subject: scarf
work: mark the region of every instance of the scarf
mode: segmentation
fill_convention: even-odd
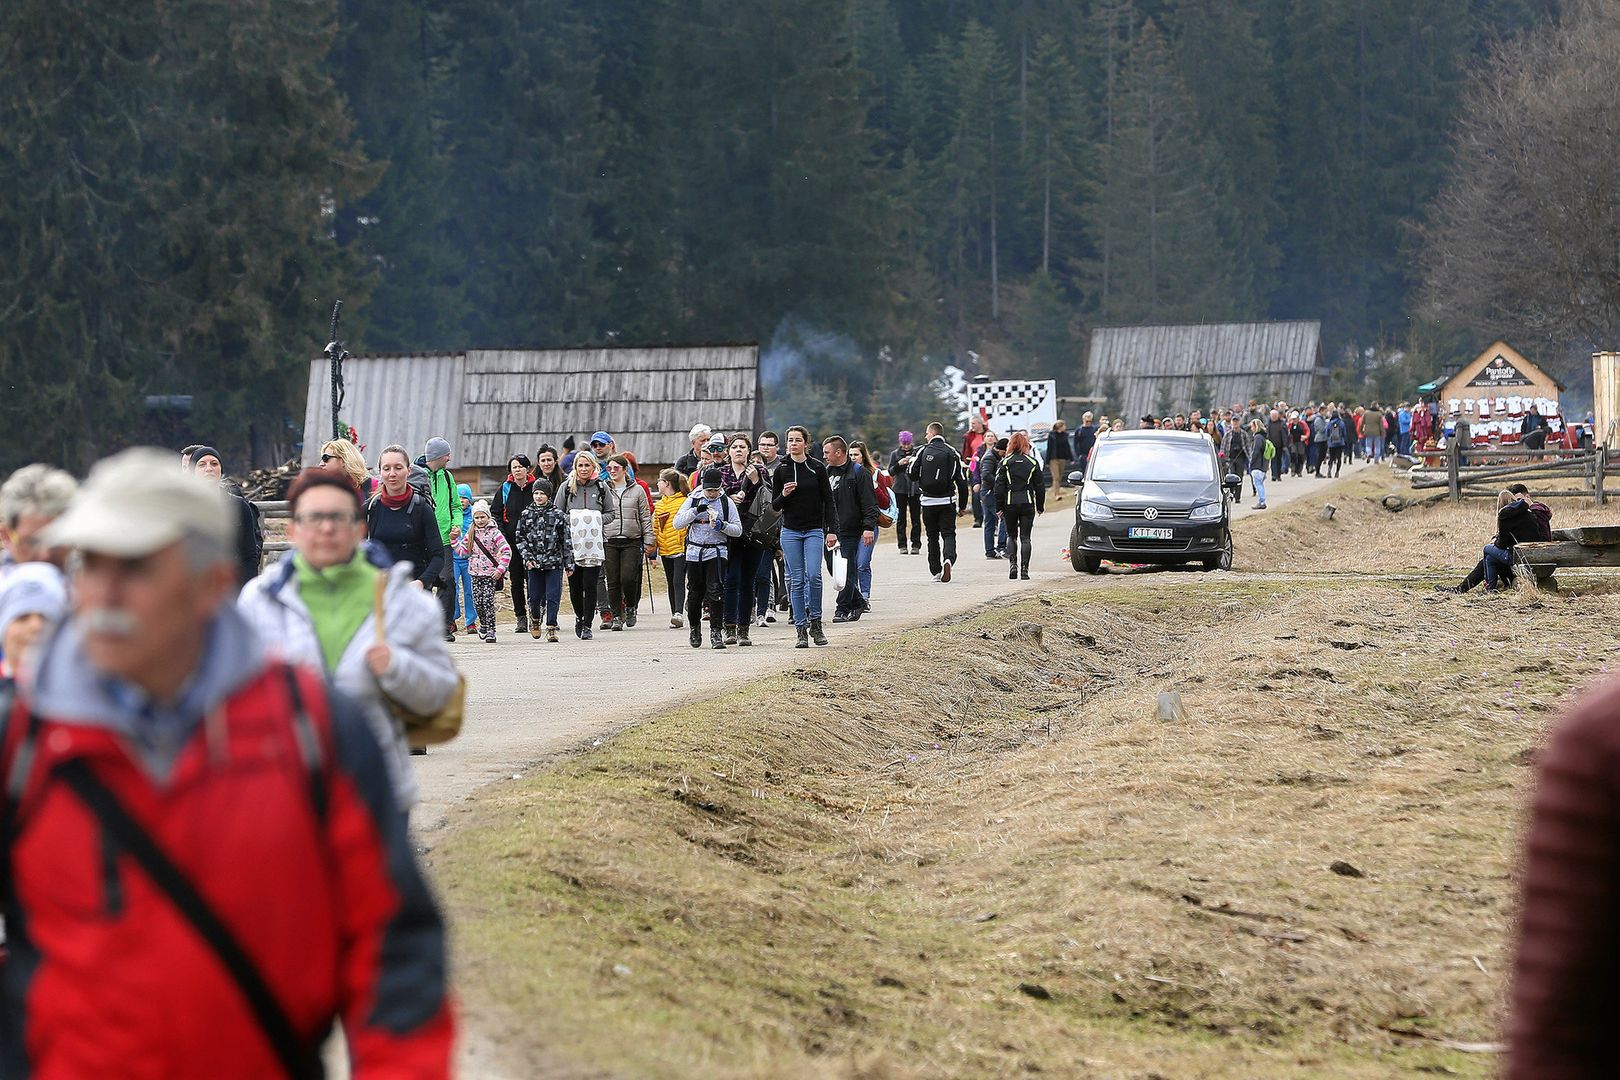
[[[391,510],[401,510],[407,506],[414,491],[408,484],[399,496],[391,496],[385,488],[380,489],[378,497],[383,506]]]

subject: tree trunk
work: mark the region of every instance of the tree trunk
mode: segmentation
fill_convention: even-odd
[[[999,319],[998,221],[997,208],[997,164],[995,123],[992,118],[990,130],[990,255],[992,318]]]

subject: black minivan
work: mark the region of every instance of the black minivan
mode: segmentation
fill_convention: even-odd
[[[1084,471],[1070,475],[1080,488],[1070,546],[1071,563],[1077,571],[1100,573],[1102,560],[1135,564],[1175,564],[1199,561],[1206,570],[1231,569],[1230,499],[1238,477],[1223,474],[1213,441],[1202,433],[1162,430],[1112,432],[1098,438]]]

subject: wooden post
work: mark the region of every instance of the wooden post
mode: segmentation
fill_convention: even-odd
[[[1448,488],[1450,500],[1456,502],[1461,501],[1461,494],[1459,472],[1460,450],[1460,437],[1455,437],[1448,443],[1447,450]]]
[[[1595,472],[1595,502],[1597,506],[1604,506],[1606,502],[1605,493],[1605,484],[1606,464],[1608,449],[1607,445],[1599,445],[1596,449]]]

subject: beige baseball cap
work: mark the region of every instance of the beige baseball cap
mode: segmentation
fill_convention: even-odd
[[[65,513],[44,530],[43,540],[52,547],[72,548],[127,559],[143,558],[172,544],[191,531],[230,545],[235,542],[236,520],[223,489],[205,478],[179,469],[174,453],[142,446],[121,452],[96,464]]]

